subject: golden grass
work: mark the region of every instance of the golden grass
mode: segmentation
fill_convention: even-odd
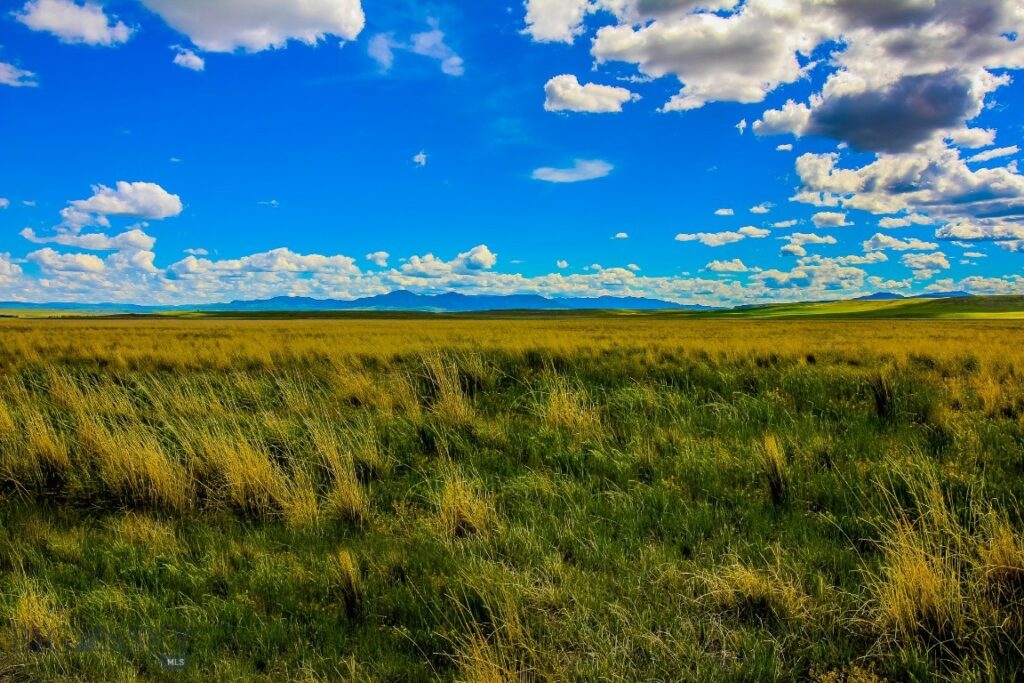
[[[29,579],[23,579],[14,604],[8,616],[9,627],[0,639],[6,640],[7,652],[28,651],[38,652],[65,646],[71,639],[72,634],[67,613],[52,594],[37,586]]]
[[[290,504],[291,490],[289,479],[267,452],[240,433],[202,432],[200,438],[201,457],[212,481],[221,483],[231,504],[244,511],[260,517],[283,511]]]
[[[342,548],[336,555],[335,579],[340,591],[346,613],[350,618],[356,617],[362,608],[364,591],[362,573],[356,558],[348,548]]]
[[[424,360],[429,377],[433,383],[437,396],[433,406],[434,413],[444,420],[456,423],[468,423],[472,421],[474,414],[473,408],[461,385],[458,367],[452,359],[441,353],[430,353]]]
[[[440,490],[437,495],[437,511],[438,523],[443,536],[450,539],[477,534],[486,534],[495,522],[495,514],[491,502],[482,492],[482,486],[476,481],[465,476],[453,465],[449,464],[444,468]]]
[[[583,433],[592,433],[600,424],[599,415],[592,401],[582,389],[573,387],[563,377],[555,376],[548,380],[548,393],[543,412],[543,416],[546,423],[553,428],[561,428]]]
[[[717,610],[732,613],[744,619],[755,622],[776,621],[805,618],[808,614],[810,600],[798,585],[784,577],[779,568],[755,569],[736,560],[713,571],[699,576],[706,589],[700,600],[714,606]]]
[[[83,418],[78,428],[77,436],[97,469],[100,479],[113,495],[127,503],[140,503],[182,512],[192,507],[194,500],[194,485],[191,474],[183,465],[169,457],[153,434],[140,427],[109,429],[95,418]]]
[[[761,457],[764,473],[766,478],[771,499],[777,506],[785,503],[789,495],[790,479],[787,456],[785,451],[775,434],[766,434],[762,440]]]

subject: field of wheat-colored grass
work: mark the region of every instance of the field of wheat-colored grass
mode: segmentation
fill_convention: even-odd
[[[272,320],[160,319],[0,320],[0,680],[335,681],[447,680],[998,681],[1024,677],[1024,321],[795,321],[579,316],[562,319]],[[167,669],[159,657],[187,652],[184,670]]]

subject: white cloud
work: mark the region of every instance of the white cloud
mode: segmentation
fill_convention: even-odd
[[[558,260],[556,263],[557,268],[561,269],[565,269],[569,267],[569,265],[568,261],[564,260]]]
[[[173,46],[172,48],[176,53],[173,59],[173,63],[184,68],[196,71],[205,71],[205,60],[193,51],[181,46]]]
[[[592,180],[602,178],[608,175],[614,168],[611,164],[600,160],[590,160],[576,159],[572,167],[564,168],[541,167],[535,170],[532,175],[532,179],[555,183],[572,183]]]
[[[878,224],[880,228],[886,229],[910,227],[912,225],[930,225],[935,222],[927,216],[917,213],[913,213],[905,216],[895,217],[887,217],[880,219]]]
[[[740,232],[730,231],[723,231],[725,232],[711,233],[702,232],[689,234],[684,232],[676,235],[675,240],[683,242],[698,241],[703,244],[710,247],[719,247],[746,239],[746,236]]]
[[[5,85],[13,87],[38,87],[38,82],[36,79],[36,74],[30,71],[22,69],[8,63],[0,62],[0,85]]]
[[[803,258],[807,253],[805,246],[809,244],[816,245],[828,244],[831,245],[837,244],[837,240],[831,236],[822,236],[812,233],[793,233],[784,237],[787,243],[781,249],[782,253],[786,253]]]
[[[1024,239],[1024,225],[999,221],[998,219],[982,219],[978,220],[963,220],[947,224],[936,231],[936,238],[941,240],[982,241],[1003,241]]]
[[[109,18],[101,5],[94,2],[79,4],[70,0],[30,0],[15,17],[22,23],[35,31],[46,31],[56,36],[63,42],[73,44],[77,43],[100,46],[111,46],[127,42],[134,31],[122,22]]]
[[[738,273],[744,273],[749,271],[748,267],[739,259],[734,259],[727,261],[716,260],[706,264],[706,269],[715,272]]]
[[[37,265],[45,272],[51,273],[68,272],[96,273],[101,272],[106,268],[102,259],[92,254],[73,253],[62,254],[48,247],[43,249],[29,253],[26,258]]]
[[[89,199],[71,201],[61,212],[64,226],[78,228],[92,224],[109,225],[108,216],[124,216],[148,219],[162,219],[179,215],[183,208],[180,198],[176,195],[171,194],[155,183],[118,181],[115,189],[102,185],[93,186],[93,194]]]
[[[629,238],[629,237],[628,233],[624,232],[619,232],[614,235],[613,239],[620,240],[624,240]]]
[[[4,198],[0,197],[0,209],[5,209],[9,208],[10,204],[10,201],[6,198]]]
[[[445,261],[430,254],[423,256],[411,256],[401,269],[402,273],[416,277],[436,278],[452,274],[459,275],[471,275],[490,270],[497,262],[497,256],[485,245],[479,245],[466,252],[458,254],[456,258],[450,261]]]
[[[230,52],[240,49],[252,52],[284,47],[290,39],[313,45],[331,35],[347,40],[354,40],[364,28],[365,17],[359,0],[215,0],[142,0],[144,5],[161,16],[171,27],[187,36],[197,47],[209,52]]]
[[[600,28],[593,41],[592,54],[599,64],[611,61],[622,61],[637,65],[642,74],[656,78],[674,74],[683,85],[682,90],[662,107],[663,111],[681,111],[698,108],[711,101],[759,102],[780,84],[795,82],[806,72],[797,57],[798,51],[809,54],[815,43],[813,30],[803,23],[797,7],[774,1],[748,3],[736,12],[725,16],[709,13],[698,13],[673,16],[651,22],[628,22]],[[684,3],[692,8],[703,3]]]
[[[96,251],[149,251],[154,247],[156,240],[139,228],[134,228],[113,236],[100,233],[60,232],[51,236],[38,236],[32,228],[25,228],[19,233],[24,239],[37,244],[56,244],[64,246],[81,248]]]
[[[633,263],[630,263],[626,266],[628,270],[635,272],[639,272],[641,269],[637,264]]]
[[[187,277],[208,274],[227,275],[241,273],[328,273],[351,276],[357,275],[361,272],[350,256],[327,256],[315,254],[299,254],[286,248],[279,248],[235,259],[212,260],[190,256],[170,266],[169,271],[180,277]]]
[[[770,202],[764,202],[749,209],[750,213],[761,215],[769,213],[773,207],[773,204]]]
[[[207,256],[209,253],[207,249],[201,248],[188,248],[184,250],[184,253],[188,255],[199,256]]]
[[[792,144],[787,143],[785,144],[781,144],[776,146],[776,151],[785,152],[789,152],[793,151],[794,147]]]
[[[427,31],[416,33],[410,36],[409,42],[404,42],[396,39],[393,33],[376,34],[368,43],[367,52],[370,57],[375,60],[384,72],[390,71],[394,64],[396,50],[406,51],[438,61],[442,72],[451,76],[462,76],[464,72],[464,60],[445,42],[446,34],[440,30],[436,21],[432,19],[427,22],[431,28]]]
[[[412,157],[413,163],[421,167],[426,167],[428,160],[428,155],[422,150]]]
[[[847,221],[847,214],[840,212],[819,212],[812,216],[812,221],[816,227],[820,228],[839,227],[847,227],[853,224]]]
[[[758,228],[754,226],[746,226],[739,229],[739,233],[747,237],[754,238],[762,238],[766,237],[770,234],[770,230]]]
[[[715,211],[715,215],[723,217],[734,216],[734,210],[730,208],[720,208]]]
[[[977,163],[989,161],[994,159],[1001,158],[1018,154],[1020,150],[1016,144],[1012,146],[997,148],[976,154],[965,160],[969,163]]]
[[[948,259],[942,252],[937,252],[930,254],[905,254],[901,259],[904,265],[912,270],[915,279],[920,280],[926,280],[932,278],[942,270],[948,270],[950,266]]]
[[[876,233],[873,237],[862,243],[864,251],[874,251],[890,249],[900,251],[909,251],[913,250],[917,251],[934,250],[938,248],[939,244],[926,242],[915,238],[910,238],[906,240],[902,240],[880,233]]]
[[[738,122],[735,127],[741,136],[744,134],[748,126],[747,120],[745,118]]]
[[[385,251],[375,251],[366,255],[366,259],[379,267],[387,267],[390,254]]]
[[[580,34],[583,19],[589,8],[589,0],[527,0],[526,31],[538,42],[564,42],[571,43],[576,35]]]
[[[772,224],[772,228],[782,229],[786,229],[794,227],[798,225],[799,221],[795,219],[791,219],[793,220],[788,220],[776,222]]]
[[[633,101],[639,100],[640,96],[625,88],[588,83],[581,85],[575,75],[563,74],[551,78],[545,86],[546,98],[544,108],[548,111],[565,111],[595,113],[620,113],[624,104]]]
[[[969,128],[965,127],[954,131],[950,133],[947,139],[953,144],[962,147],[972,149],[987,147],[993,144],[996,136],[996,129]]]

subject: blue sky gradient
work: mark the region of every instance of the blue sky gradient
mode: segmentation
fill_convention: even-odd
[[[91,2],[35,0],[14,5],[0,19],[0,295],[4,300],[181,303],[286,295],[349,298],[399,289],[585,296],[620,293],[715,305],[784,300],[844,298],[884,289],[909,294],[956,288],[985,293],[1024,293],[1024,178],[1018,172],[1024,90],[1014,81],[1024,64],[1024,10],[1014,1],[894,0],[895,16],[871,14],[860,0],[806,1],[603,0],[574,21],[577,0],[536,0],[523,4],[316,0],[305,15],[284,0],[262,13],[230,0],[213,14],[196,0],[167,9],[170,0]],[[897,39],[922,43],[909,57],[894,50]],[[976,22],[970,38],[937,30]],[[561,94],[546,84],[566,76]],[[812,20],[822,35],[803,35]]]

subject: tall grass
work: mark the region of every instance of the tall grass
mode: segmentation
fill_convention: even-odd
[[[1024,351],[1017,342],[1022,323],[707,322],[636,317],[631,319],[354,321],[0,321],[0,617],[30,631],[0,657],[0,673],[30,680],[162,680],[170,676],[143,647],[118,656],[62,656],[43,644],[101,627],[127,642],[161,622],[187,627],[190,664],[175,680],[784,680],[1013,680],[1024,677],[1024,475]]]

